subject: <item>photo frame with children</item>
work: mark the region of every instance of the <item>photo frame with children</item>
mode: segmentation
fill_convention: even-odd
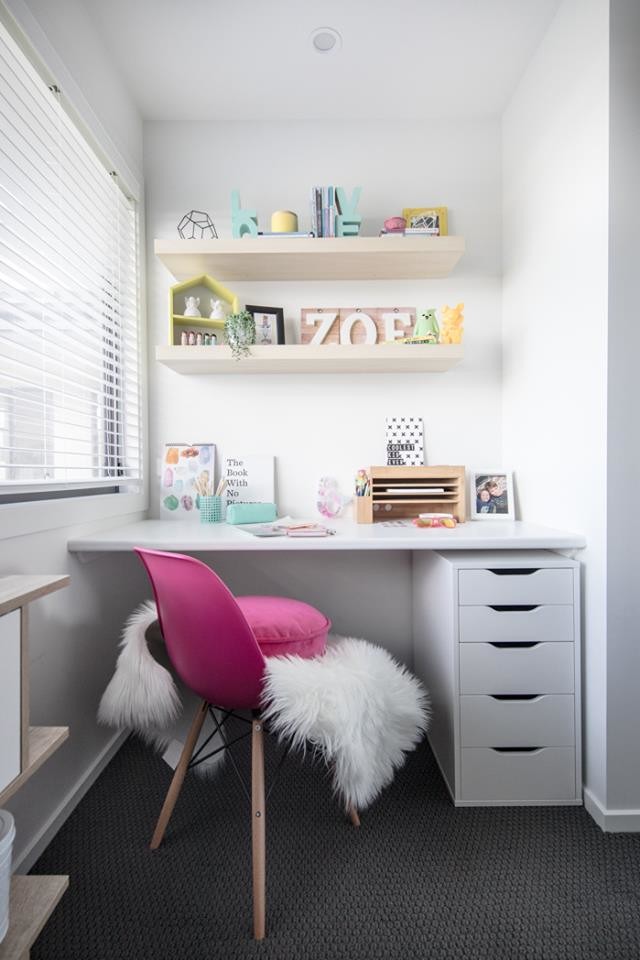
[[[256,327],[256,345],[273,345],[284,344],[285,340],[284,325],[284,313],[283,308],[251,305],[246,304],[246,310],[253,316]]]
[[[469,478],[469,502],[470,518],[478,520],[515,520],[515,510],[513,488],[513,476],[510,471],[500,470],[483,470],[481,471],[470,471]]]

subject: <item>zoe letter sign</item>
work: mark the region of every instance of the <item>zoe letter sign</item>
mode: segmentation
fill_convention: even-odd
[[[415,325],[416,311],[414,307],[342,308],[324,308],[305,308],[301,310],[300,343],[313,345],[330,344],[374,344],[411,336]]]

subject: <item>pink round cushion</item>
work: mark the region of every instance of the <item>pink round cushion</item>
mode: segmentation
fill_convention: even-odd
[[[264,656],[269,657],[288,655],[295,655],[305,658],[312,658],[320,655],[325,652],[327,635],[332,623],[325,615],[310,605],[297,600],[271,596],[239,596],[236,600],[251,628]]]

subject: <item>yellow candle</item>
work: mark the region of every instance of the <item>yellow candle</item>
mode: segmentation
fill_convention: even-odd
[[[279,233],[292,232],[298,231],[298,219],[296,213],[289,211],[275,211],[271,217],[271,231]]]

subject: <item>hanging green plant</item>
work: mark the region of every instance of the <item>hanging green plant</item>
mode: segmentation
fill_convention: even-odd
[[[256,333],[254,316],[245,310],[240,312],[227,315],[224,326],[225,338],[231,349],[233,357],[237,360],[244,356],[250,355],[249,346],[255,343]]]

